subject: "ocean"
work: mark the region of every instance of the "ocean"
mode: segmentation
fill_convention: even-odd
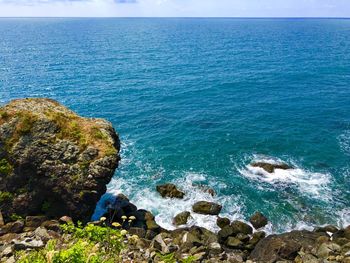
[[[83,116],[105,118],[112,122],[122,141],[121,163],[108,187],[108,193],[125,193],[138,207],[152,211],[161,226],[172,230],[172,217],[181,211],[190,210],[194,201],[207,200],[223,204],[222,216],[247,221],[252,213],[259,210],[269,218],[268,232],[278,232],[327,224],[342,226],[350,224],[350,19],[258,19],[200,18],[138,19],[11,18],[0,20],[0,106],[15,98],[32,97],[47,97],[55,99]],[[282,161],[292,165],[294,169],[272,173],[262,173],[248,164],[258,160]],[[162,199],[155,189],[156,185],[168,182],[174,183],[187,194],[184,200]],[[194,214],[190,223],[216,230],[215,217]],[[205,185],[214,189],[218,195],[213,197],[202,191],[198,185]],[[101,202],[97,207],[95,217],[99,217],[102,212]]]

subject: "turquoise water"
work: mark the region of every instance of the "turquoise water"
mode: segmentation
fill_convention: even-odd
[[[259,210],[268,216],[272,223],[267,230],[278,231],[329,223],[341,225],[350,223],[350,20],[337,19],[0,19],[0,104],[22,97],[48,97],[56,99],[84,116],[108,118],[120,134],[122,142],[122,163],[108,187],[111,193],[125,192],[139,207],[153,210],[160,225],[171,228],[171,217],[178,212],[189,209],[194,201],[204,199],[219,202],[224,206],[223,214],[232,218],[247,219],[254,211]],[[296,169],[261,175],[248,164],[260,159],[279,160],[293,164]],[[174,182],[187,193],[184,201],[163,200],[155,193],[155,185],[164,182]],[[215,229],[215,218],[195,215],[192,222]],[[210,197],[192,183],[206,184],[215,189],[217,197]]]

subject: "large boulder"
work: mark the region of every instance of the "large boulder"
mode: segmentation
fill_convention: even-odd
[[[285,163],[277,163],[259,162],[254,162],[250,164],[253,167],[258,167],[263,169],[267,172],[269,173],[273,173],[276,169],[281,169],[283,170],[292,169],[293,167]]]
[[[163,198],[174,198],[183,199],[184,195],[185,195],[182,191],[178,190],[176,186],[173,184],[165,184],[161,185],[158,185],[156,188],[156,189],[160,194]]]
[[[192,208],[195,213],[210,215],[217,215],[221,212],[222,206],[218,204],[211,202],[204,201],[200,201],[196,203],[195,203]]]
[[[191,216],[191,213],[187,211],[183,211],[185,212],[182,212],[176,215],[173,219],[173,223],[175,226],[186,225],[188,221],[188,220]]]
[[[249,220],[252,225],[253,225],[255,229],[258,229],[263,227],[267,225],[268,224],[268,220],[263,214],[259,212],[255,212],[250,218]]]
[[[64,215],[70,216],[75,220],[88,221],[91,216],[100,197],[106,190],[106,185],[112,177],[118,165],[120,144],[118,136],[110,123],[102,119],[83,118],[53,100],[47,99],[22,99],[15,100],[0,108],[0,207],[5,219],[14,215],[23,216],[44,214],[50,217],[60,217]]]
[[[294,260],[298,256],[298,252],[302,249],[306,252],[308,252],[317,247],[317,241],[319,237],[328,236],[324,233],[319,233],[304,230],[300,231],[294,231],[278,235],[271,235],[259,241],[250,255],[250,259],[256,262],[274,262],[286,260]]]

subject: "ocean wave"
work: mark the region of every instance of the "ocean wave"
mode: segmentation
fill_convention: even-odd
[[[133,203],[137,205],[139,209],[145,209],[150,211],[156,215],[156,222],[165,229],[172,230],[176,228],[172,223],[172,219],[179,213],[185,211],[191,212],[191,218],[186,226],[190,226],[195,225],[203,227],[213,231],[218,231],[219,229],[215,222],[218,217],[198,214],[192,212],[192,205],[198,201],[205,201],[216,202],[224,205],[229,202],[229,197],[212,196],[208,193],[204,191],[199,187],[200,183],[209,182],[207,175],[201,173],[189,172],[185,172],[182,177],[174,180],[173,183],[178,186],[181,190],[185,192],[185,197],[182,199],[176,199],[162,198],[155,189],[155,185],[153,185],[154,190],[150,186],[142,188],[132,180],[128,181],[123,178],[114,178],[108,187],[108,193],[115,195],[122,193],[127,195]],[[240,212],[240,208],[238,205],[230,206],[230,213],[224,213],[220,216],[227,216],[231,219],[243,218]],[[96,218],[100,215],[104,208],[100,205],[96,211]],[[208,187],[214,187],[216,186],[209,183]]]
[[[198,225],[213,231],[220,230],[216,224],[217,216],[210,216],[193,213],[192,205],[198,201],[208,201],[221,204],[223,209],[219,217],[227,217],[231,220],[239,220],[247,222],[247,212],[251,210],[250,204],[246,207],[247,201],[243,193],[229,194],[229,189],[233,186],[228,182],[206,172],[191,170],[187,171],[175,170],[169,171],[158,165],[152,165],[144,158],[144,154],[133,141],[125,140],[122,146],[122,162],[115,176],[107,187],[107,194],[103,196],[96,208],[94,219],[98,219],[105,211],[104,202],[120,193],[126,194],[139,209],[145,209],[150,211],[156,216],[156,222],[165,229],[171,230],[176,229],[171,220],[179,213],[186,211],[191,212],[191,218],[186,226]],[[320,173],[304,169],[293,160],[287,159],[287,162],[295,168],[286,170],[276,169],[273,173],[269,173],[261,168],[252,166],[246,163],[256,162],[285,163],[286,161],[278,158],[259,155],[246,155],[245,159],[235,158],[240,163],[233,173],[244,177],[251,181],[253,187],[262,191],[274,191],[283,194],[287,189],[289,194],[283,202],[290,202],[291,206],[300,211],[294,215],[290,214],[282,215],[280,222],[276,222],[275,215],[273,222],[265,226],[263,230],[270,234],[295,229],[311,229],[319,222],[309,218],[314,211],[307,205],[298,203],[300,196],[318,201],[322,200],[322,206],[332,203],[331,175],[327,173]],[[156,190],[156,186],[164,182],[173,183],[186,194],[184,199],[174,199],[162,198]],[[339,211],[334,207],[334,213],[338,213],[339,222],[332,222],[340,226],[350,224],[349,211]],[[212,196],[203,190],[200,185],[206,186],[215,190],[219,194]],[[289,189],[294,189],[291,193]]]
[[[263,182],[276,187],[293,186],[297,188],[301,194],[306,194],[312,197],[327,200],[331,199],[331,190],[329,186],[331,179],[331,175],[327,173],[322,173],[314,172],[301,168],[294,162],[289,161],[292,165],[293,168],[284,170],[285,169],[275,169],[275,172],[270,173],[259,167],[254,167],[250,164],[237,168],[240,173],[247,178],[259,182]],[[251,162],[261,162],[275,164],[285,163],[286,162],[278,158],[254,155]]]

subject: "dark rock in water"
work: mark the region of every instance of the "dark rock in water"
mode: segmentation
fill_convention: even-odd
[[[185,194],[181,191],[177,189],[177,187],[173,184],[166,184],[162,185],[158,185],[156,188],[156,189],[160,194],[163,198],[176,198],[181,199],[183,198]]]
[[[214,197],[216,194],[215,190],[210,187],[206,185],[195,183],[191,184],[204,192],[209,194]]]
[[[320,227],[316,227],[314,230],[314,232],[322,232],[326,233],[327,232],[334,233],[338,231],[339,229],[336,227],[331,225],[327,225],[327,226]]]
[[[49,217],[59,218],[64,215],[70,216],[75,220],[88,221],[93,213],[97,202],[106,190],[106,185],[111,179],[118,164],[120,144],[118,136],[110,123],[101,119],[95,119],[83,118],[61,105],[57,102],[49,99],[24,99],[14,100],[0,109],[0,192],[4,199],[0,205],[5,221],[13,214],[21,216],[44,214]]]
[[[264,162],[256,162],[249,164],[253,167],[259,167],[263,169],[269,173],[273,173],[275,170],[276,169],[281,169],[283,170],[292,169],[293,167],[287,164],[283,163],[276,164]]]
[[[317,233],[304,230],[302,231],[294,231],[286,233],[279,235],[272,235],[265,238],[260,241],[256,246],[250,255],[250,259],[257,262],[275,262],[281,260],[294,260],[297,256],[299,251],[302,249],[307,253],[317,246],[317,239],[326,235],[323,233]]]
[[[230,221],[228,218],[224,218],[218,217],[216,222],[217,224],[221,229],[225,227],[226,226],[230,225],[231,222]]]
[[[174,225],[177,226],[183,225],[187,224],[188,220],[189,219],[191,215],[190,212],[186,211],[181,213],[180,213],[174,217],[173,222]]]
[[[195,213],[211,215],[217,215],[221,212],[222,206],[218,204],[211,202],[204,201],[200,201],[196,203],[195,203],[192,208]]]
[[[258,229],[267,225],[268,224],[268,220],[263,214],[259,212],[255,212],[250,218],[249,220],[251,224],[252,224],[255,229]]]

